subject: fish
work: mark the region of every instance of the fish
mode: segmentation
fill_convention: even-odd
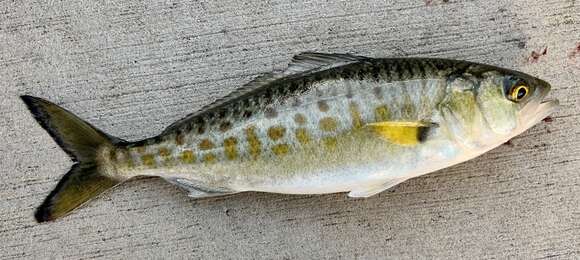
[[[73,165],[33,214],[38,223],[61,218],[100,194],[136,176],[157,176],[184,190],[191,198],[203,198],[251,191],[290,194],[322,194],[346,192],[349,197],[359,198],[372,196],[412,178],[436,171],[474,158],[502,144],[531,127],[559,108],[558,100],[545,100],[552,86],[545,81],[521,72],[473,62],[434,58],[374,58],[345,54],[305,52],[294,56],[286,69],[264,74],[222,98],[170,125],[158,135],[138,141],[129,141],[109,135],[65,109],[44,99],[27,95],[20,96],[35,119],[73,160]]]

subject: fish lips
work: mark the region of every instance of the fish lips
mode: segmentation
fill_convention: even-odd
[[[538,98],[528,103],[520,112],[522,116],[520,121],[523,128],[528,128],[536,124],[545,118],[559,109],[560,105],[558,99],[545,99],[548,94],[550,90],[550,85],[546,83],[539,94]]]
[[[541,85],[543,86],[540,93],[539,97],[540,103],[537,110],[539,112],[545,111],[549,111],[548,115],[550,114],[559,108],[559,101],[556,99],[546,99],[546,98],[549,93],[550,92],[551,88],[550,84],[542,80],[539,80]]]

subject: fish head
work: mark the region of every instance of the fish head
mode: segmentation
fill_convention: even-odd
[[[543,80],[523,73],[509,70],[500,70],[487,72],[482,74],[476,93],[476,99],[487,128],[491,130],[493,134],[499,137],[512,137],[528,129],[555,111],[559,106],[558,100],[545,100],[551,88],[550,84]]]
[[[460,143],[473,148],[493,147],[504,142],[528,129],[555,111],[559,106],[557,100],[544,100],[551,88],[550,84],[540,79],[520,72],[483,65],[477,65],[474,70],[468,70],[460,76],[454,78],[450,81],[447,95],[441,104],[442,115],[446,119],[451,133]]]

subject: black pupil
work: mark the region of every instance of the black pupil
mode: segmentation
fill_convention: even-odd
[[[521,99],[525,97],[527,93],[527,90],[526,89],[522,87],[521,89],[520,87],[517,93],[517,99]]]

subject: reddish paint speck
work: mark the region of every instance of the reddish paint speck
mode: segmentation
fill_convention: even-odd
[[[553,118],[548,116],[548,117],[545,118],[541,121],[548,123],[549,123],[553,122]]]
[[[577,56],[580,55],[580,42],[578,42],[573,50],[569,53],[568,57],[571,59],[573,59]]]

